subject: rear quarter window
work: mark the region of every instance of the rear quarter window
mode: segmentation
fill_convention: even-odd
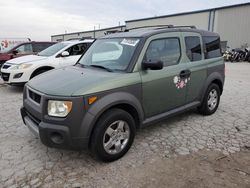
[[[208,59],[213,58],[220,57],[222,56],[221,52],[220,43],[220,38],[217,36],[204,36],[203,39],[205,47],[205,58]]]

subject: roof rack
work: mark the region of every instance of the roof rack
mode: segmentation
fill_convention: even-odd
[[[196,26],[192,25],[188,26],[174,26],[174,28],[187,28],[196,29]]]
[[[88,37],[82,37],[78,40],[82,41],[86,39],[94,39],[96,38]]]
[[[187,28],[196,29],[196,26],[191,26],[193,25],[189,26],[181,26],[167,25],[149,25],[151,26],[146,26],[136,27],[128,29],[125,29],[124,32],[128,32],[128,31],[137,29],[148,28],[157,27],[154,29],[159,29],[174,28]]]
[[[172,25],[149,25],[151,26],[146,26],[136,27],[128,29],[125,29],[124,32],[127,32],[131,30],[139,29],[146,28],[159,27],[171,28],[174,26]]]

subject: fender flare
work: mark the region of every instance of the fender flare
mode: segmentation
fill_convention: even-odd
[[[124,104],[126,104],[132,106],[137,112],[140,124],[142,123],[144,114],[140,101],[133,95],[129,93],[123,92],[114,92],[116,93],[108,94],[98,100],[92,105],[90,107],[84,117],[82,121],[80,132],[80,135],[86,138],[90,138],[93,130],[94,130],[95,125],[99,118],[104,112],[113,107],[117,105]]]
[[[221,93],[222,95],[223,90],[224,80],[223,76],[219,73],[218,72],[214,72],[212,73],[208,76],[204,85],[202,89],[202,91],[200,95],[201,102],[202,102],[206,93],[207,89],[211,83],[212,83],[217,80],[218,81],[220,82],[222,87]]]
[[[31,73],[30,78],[30,80],[37,71],[45,69],[50,70],[55,69],[55,67],[49,66],[40,66],[42,67],[38,67]]]

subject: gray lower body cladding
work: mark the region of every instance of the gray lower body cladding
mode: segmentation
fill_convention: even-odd
[[[23,121],[33,134],[40,139],[43,144],[50,147],[53,147],[65,149],[86,149],[88,145],[88,142],[89,138],[79,137],[81,138],[75,138],[71,137],[70,130],[68,126],[64,125],[58,125],[47,123],[42,122],[38,123],[27,110],[23,107],[19,110],[21,110],[21,114],[23,119]]]
[[[33,119],[35,119],[23,106],[20,110],[24,124],[28,127],[33,134],[40,139],[43,144],[49,147],[52,147],[66,149],[87,149],[88,145],[89,138],[87,137],[72,137],[71,134],[69,126],[68,126],[64,124],[58,124],[46,123],[42,122],[38,123],[39,122]]]
[[[119,104],[129,104],[135,108],[136,110],[140,112],[140,120],[142,120],[143,111],[140,105],[140,101],[139,100],[141,92],[134,88],[142,88],[136,85],[126,87],[94,94],[98,99],[95,103],[90,106],[87,100],[89,96],[66,97],[56,96],[50,96],[39,92],[27,86],[24,87],[23,106],[21,109],[21,113],[24,123],[37,137],[39,137],[42,143],[46,146],[67,149],[84,149],[88,148],[91,135],[94,129],[96,122],[103,112]],[[49,100],[56,100],[65,101],[69,100],[73,102],[71,112],[64,118],[52,117],[48,115],[48,107],[47,105]]]

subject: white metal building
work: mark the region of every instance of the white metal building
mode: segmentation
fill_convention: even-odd
[[[51,36],[51,40],[57,42],[61,41],[72,40],[84,38],[97,38],[103,36],[107,34],[110,34],[119,31],[123,31],[125,30],[125,26],[123,25],[121,26],[111,27],[102,29],[86,31],[70,33],[65,34],[53,35]]]
[[[216,32],[220,34],[222,41],[227,41],[227,45],[233,48],[239,48],[246,44],[250,45],[250,2],[242,4],[221,7],[217,8],[198,11],[182,13],[162,16],[147,18],[125,21],[126,26],[119,26],[111,28],[107,28],[99,30],[82,32],[76,33],[72,33],[59,35],[55,35],[51,37],[53,41],[67,40],[72,38],[91,37],[98,37],[117,31],[122,31],[125,29],[129,29],[137,27],[159,25],[193,25],[200,29],[203,29]]]

